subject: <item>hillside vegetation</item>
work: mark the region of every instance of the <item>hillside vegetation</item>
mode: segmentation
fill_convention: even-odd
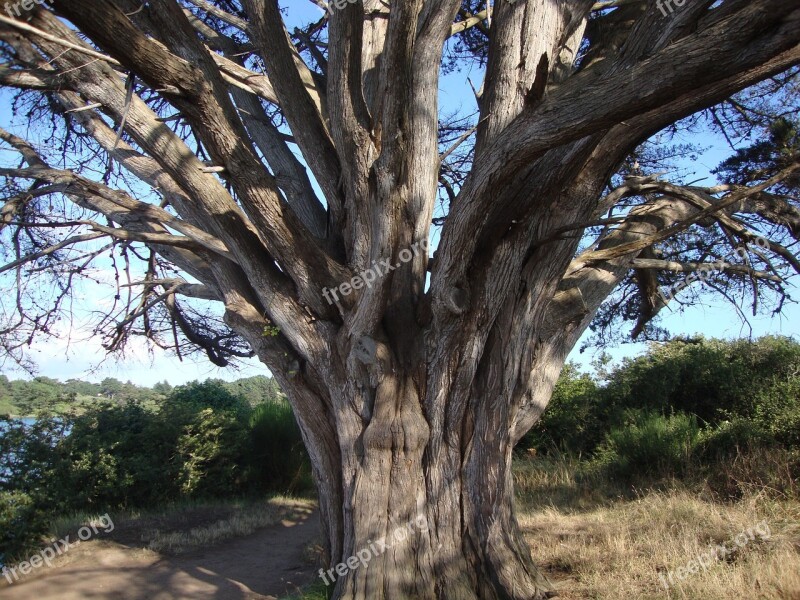
[[[796,460],[800,439],[800,345],[788,338],[764,337],[755,342],[683,339],[653,346],[645,355],[624,361],[621,365],[592,377],[569,364],[563,371],[548,410],[518,446],[519,452],[544,456],[563,454],[581,458],[582,476],[598,477],[624,486],[674,477],[705,476],[723,494],[736,494],[735,486],[729,488],[730,462],[744,453],[759,453],[792,461]]]
[[[800,547],[798,481],[800,474],[800,344],[788,338],[766,337],[754,342],[684,339],[653,345],[646,354],[588,374],[571,365],[564,369],[546,415],[516,448],[515,475],[518,515],[538,562],[559,585],[563,598],[688,598],[744,597],[748,590],[761,589],[754,597],[800,599]],[[37,414],[34,425],[8,418],[0,422],[0,550],[8,563],[25,556],[44,538],[68,521],[108,512],[117,515],[159,510],[181,515],[199,503],[231,503],[225,514],[253,513],[266,496],[278,493],[311,493],[308,462],[292,412],[272,380],[259,377],[232,383],[211,380],[173,388],[164,382],[150,390],[108,379],[99,384],[71,381],[64,384],[42,378],[28,382],[2,381],[2,399],[15,407],[13,414]],[[703,572],[664,586],[662,577],[675,572],[711,544],[719,544],[762,522],[769,525],[772,538],[757,540]]]
[[[123,383],[115,378],[106,378],[96,383],[73,379],[63,382],[47,377],[40,376],[29,380],[9,380],[7,376],[0,374],[0,415],[10,415],[18,417],[31,417],[43,412],[61,413],[66,412],[82,412],[92,407],[101,407],[112,401],[119,405],[134,403],[154,409],[170,396],[174,388],[166,381],[158,383],[151,387],[139,386],[129,381]],[[274,379],[264,376],[256,376],[229,382],[217,379],[209,379],[204,384],[215,386],[243,399],[252,406],[265,402],[283,400],[284,396]],[[192,390],[199,382],[193,382],[181,387]]]
[[[544,566],[564,600],[595,598],[604,600],[757,598],[763,600],[800,600],[800,445],[800,345],[788,338],[766,337],[755,342],[683,339],[652,346],[648,353],[592,376],[570,365],[563,371],[552,402],[544,417],[519,445],[515,471],[518,516],[537,563]]]
[[[38,393],[29,406],[39,406],[36,421],[0,417],[0,559],[11,561],[27,555],[52,528],[53,524],[71,514],[112,514],[220,499],[263,498],[266,494],[308,492],[311,488],[310,467],[291,408],[272,381],[266,378],[253,378],[229,384],[214,380],[134,394],[138,388],[124,386],[111,397],[103,393],[78,403],[53,401],[69,397],[68,384],[34,381],[25,386],[11,381],[12,390]],[[39,393],[44,388],[55,390],[52,394]]]

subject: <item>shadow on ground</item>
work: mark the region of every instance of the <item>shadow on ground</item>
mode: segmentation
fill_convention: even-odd
[[[271,600],[297,590],[315,578],[314,564],[309,563],[305,549],[319,538],[319,514],[314,511],[302,511],[296,518],[258,531],[250,535],[176,557],[165,557],[152,552],[118,544],[92,543],[69,550],[62,563],[51,568],[42,567],[36,574],[9,586],[4,578],[0,584],[0,597],[4,600],[84,600],[170,600],[177,599],[208,600]]]

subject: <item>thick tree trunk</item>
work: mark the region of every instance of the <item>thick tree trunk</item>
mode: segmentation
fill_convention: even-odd
[[[380,372],[373,402],[346,397],[334,398],[332,404],[346,410],[361,405],[361,420],[339,414],[339,442],[341,450],[341,477],[332,477],[316,468],[319,484],[331,563],[319,573],[325,582],[335,587],[334,599],[365,600],[413,598],[436,600],[530,600],[549,597],[551,586],[535,566],[515,517],[512,477],[513,416],[506,401],[488,396],[490,390],[479,385],[461,396],[449,391],[449,414],[444,437],[432,434],[429,416],[424,412],[424,394],[437,396],[445,390],[419,389],[419,373],[405,374],[372,368],[372,383]],[[484,359],[480,372],[502,374],[503,354]],[[341,511],[330,505],[332,495],[344,499]],[[364,380],[353,389],[370,389],[370,381]],[[382,343],[377,345],[376,364],[381,364]],[[499,387],[512,390],[514,381],[504,381]],[[342,531],[341,541],[334,537]]]

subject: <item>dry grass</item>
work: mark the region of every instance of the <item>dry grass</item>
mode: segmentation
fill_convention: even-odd
[[[143,532],[141,541],[146,542],[147,548],[156,552],[174,555],[181,554],[199,548],[208,547],[226,540],[248,535],[261,528],[273,525],[284,519],[292,519],[300,513],[306,513],[313,510],[313,501],[276,497],[264,502],[241,507],[220,519],[189,528],[182,528],[165,531],[161,529],[150,529]]]
[[[634,497],[609,497],[609,490],[589,490],[576,483],[570,465],[562,463],[539,469],[530,466],[517,468],[517,486],[520,491],[518,516],[537,563],[543,566],[564,600],[595,598],[604,600],[665,599],[717,600],[723,598],[745,598],[779,600],[800,600],[800,502],[777,494],[754,493],[734,503],[714,502],[708,494],[693,492],[679,485],[667,491],[640,492]],[[764,540],[758,535],[724,560],[714,561],[708,568],[679,581],[676,571],[709,550],[709,544],[727,543],[732,548],[737,534],[754,527],[763,521],[769,525],[769,534]],[[658,575],[673,571],[674,585],[667,590]]]

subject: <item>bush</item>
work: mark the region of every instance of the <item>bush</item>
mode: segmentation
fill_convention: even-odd
[[[741,452],[763,447],[769,446],[771,442],[771,437],[769,433],[761,428],[756,422],[748,419],[738,418],[731,421],[725,421],[714,427],[710,427],[705,430],[696,450],[697,459],[708,462],[717,462],[730,460]]]
[[[793,376],[782,379],[775,377],[770,385],[758,391],[755,398],[754,407],[754,420],[777,442],[790,447],[800,447],[800,377]]]
[[[539,453],[547,453],[555,449],[561,452],[577,454],[584,453],[594,448],[602,438],[603,432],[599,405],[597,401],[599,389],[597,384],[588,374],[580,373],[574,364],[570,363],[565,366],[555,386],[550,405],[537,423],[520,442],[519,448],[523,450],[534,449]]]
[[[702,438],[701,429],[695,416],[683,414],[666,416],[646,411],[631,411],[625,424],[609,431],[604,440],[598,448],[590,466],[590,472],[595,471],[615,481],[628,482],[643,479],[649,479],[683,475],[687,472],[691,464],[695,448]]]
[[[263,403],[254,409],[249,422],[251,442],[251,449],[249,457],[249,473],[252,484],[258,488],[281,492],[293,492],[312,488],[309,459],[304,446],[301,434],[290,405],[284,401]]]
[[[48,525],[46,515],[36,504],[31,496],[21,492],[0,491],[0,564],[16,561],[30,554],[36,547],[36,543],[46,533]]]
[[[0,465],[0,491],[20,491],[38,499],[44,492],[47,482],[51,480],[58,461],[57,447],[67,436],[70,426],[67,419],[44,416],[31,424],[21,420],[0,419],[0,455],[4,459]]]
[[[180,466],[175,460],[177,441],[189,415],[178,420],[173,412],[166,418],[135,404],[122,406],[105,405],[71,419],[71,434],[61,441],[56,448],[58,459],[51,480],[52,485],[60,484],[63,490],[59,495],[67,510],[122,509],[147,506],[171,499],[176,495]]]
[[[243,478],[241,466],[248,452],[247,431],[244,422],[231,412],[216,412],[209,407],[198,412],[184,428],[176,445],[176,463],[180,465],[179,485],[181,494],[190,497],[222,497],[230,495],[233,490],[242,489]]]
[[[610,430],[623,428],[633,413],[694,415],[709,427],[705,456],[735,452],[738,446],[781,444],[788,448],[797,447],[800,442],[800,344],[785,337],[764,337],[754,342],[695,339],[677,339],[664,344],[653,344],[644,356],[625,360],[607,376],[608,383],[603,387],[588,375],[582,374],[571,363],[565,367],[555,387],[551,402],[541,419],[520,443],[519,450],[535,449],[536,453],[547,453],[553,449],[578,455],[593,455]]]
[[[646,355],[625,362],[612,373],[607,387],[603,392],[609,406],[646,409],[660,413],[684,412],[697,415],[701,420],[713,425],[736,417],[755,418],[760,401],[771,395],[770,389],[780,382],[793,382],[797,385],[800,372],[800,345],[789,338],[767,336],[752,342],[745,340],[731,341],[681,338],[662,345],[653,345]]]

